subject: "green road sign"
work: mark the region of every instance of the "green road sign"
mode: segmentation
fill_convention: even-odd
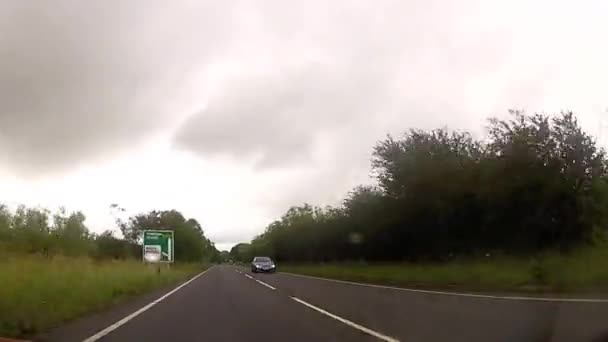
[[[142,251],[144,262],[166,262],[170,263],[174,261],[174,232],[169,230],[144,230],[143,237],[143,246]]]

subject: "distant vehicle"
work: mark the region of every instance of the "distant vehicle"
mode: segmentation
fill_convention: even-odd
[[[261,272],[265,272],[272,273],[276,272],[276,265],[271,258],[267,257],[255,257],[252,262],[251,265],[251,271],[254,273]]]

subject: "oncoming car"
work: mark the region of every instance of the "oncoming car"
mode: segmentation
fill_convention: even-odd
[[[253,273],[262,272],[268,272],[272,273],[276,272],[276,265],[272,260],[271,258],[267,257],[255,257],[252,262],[251,265],[251,270]]]

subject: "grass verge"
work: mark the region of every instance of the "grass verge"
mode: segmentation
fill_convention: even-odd
[[[341,280],[393,286],[446,290],[508,293],[595,294],[608,294],[608,245],[581,250],[567,256],[548,254],[534,258],[521,258],[491,257],[480,259],[457,260],[452,262],[439,264],[429,263],[368,263],[301,264],[281,265],[280,271]]]
[[[118,303],[132,296],[184,280],[203,270],[203,265],[172,265],[170,269],[164,268],[159,275],[155,269],[145,265],[138,261],[114,261],[96,262],[86,258],[66,258],[58,257],[50,259],[30,257],[0,259],[0,336],[9,337],[27,337],[88,313],[102,309]]]

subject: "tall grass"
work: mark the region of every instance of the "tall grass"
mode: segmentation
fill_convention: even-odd
[[[58,257],[51,259],[35,257],[7,257],[0,259],[0,336],[13,337],[29,336],[81,315],[104,308],[137,294],[184,280],[201,270],[202,265],[175,265],[170,269],[164,269],[158,275],[155,269],[136,261],[114,261],[96,262],[87,258],[70,258]]]
[[[583,249],[567,255],[550,253],[532,258],[489,257],[481,259],[457,260],[447,263],[348,263],[280,265],[281,271],[328,278],[385,285],[440,289],[452,289],[462,291],[482,291],[552,293],[597,293],[608,292],[608,244]]]

